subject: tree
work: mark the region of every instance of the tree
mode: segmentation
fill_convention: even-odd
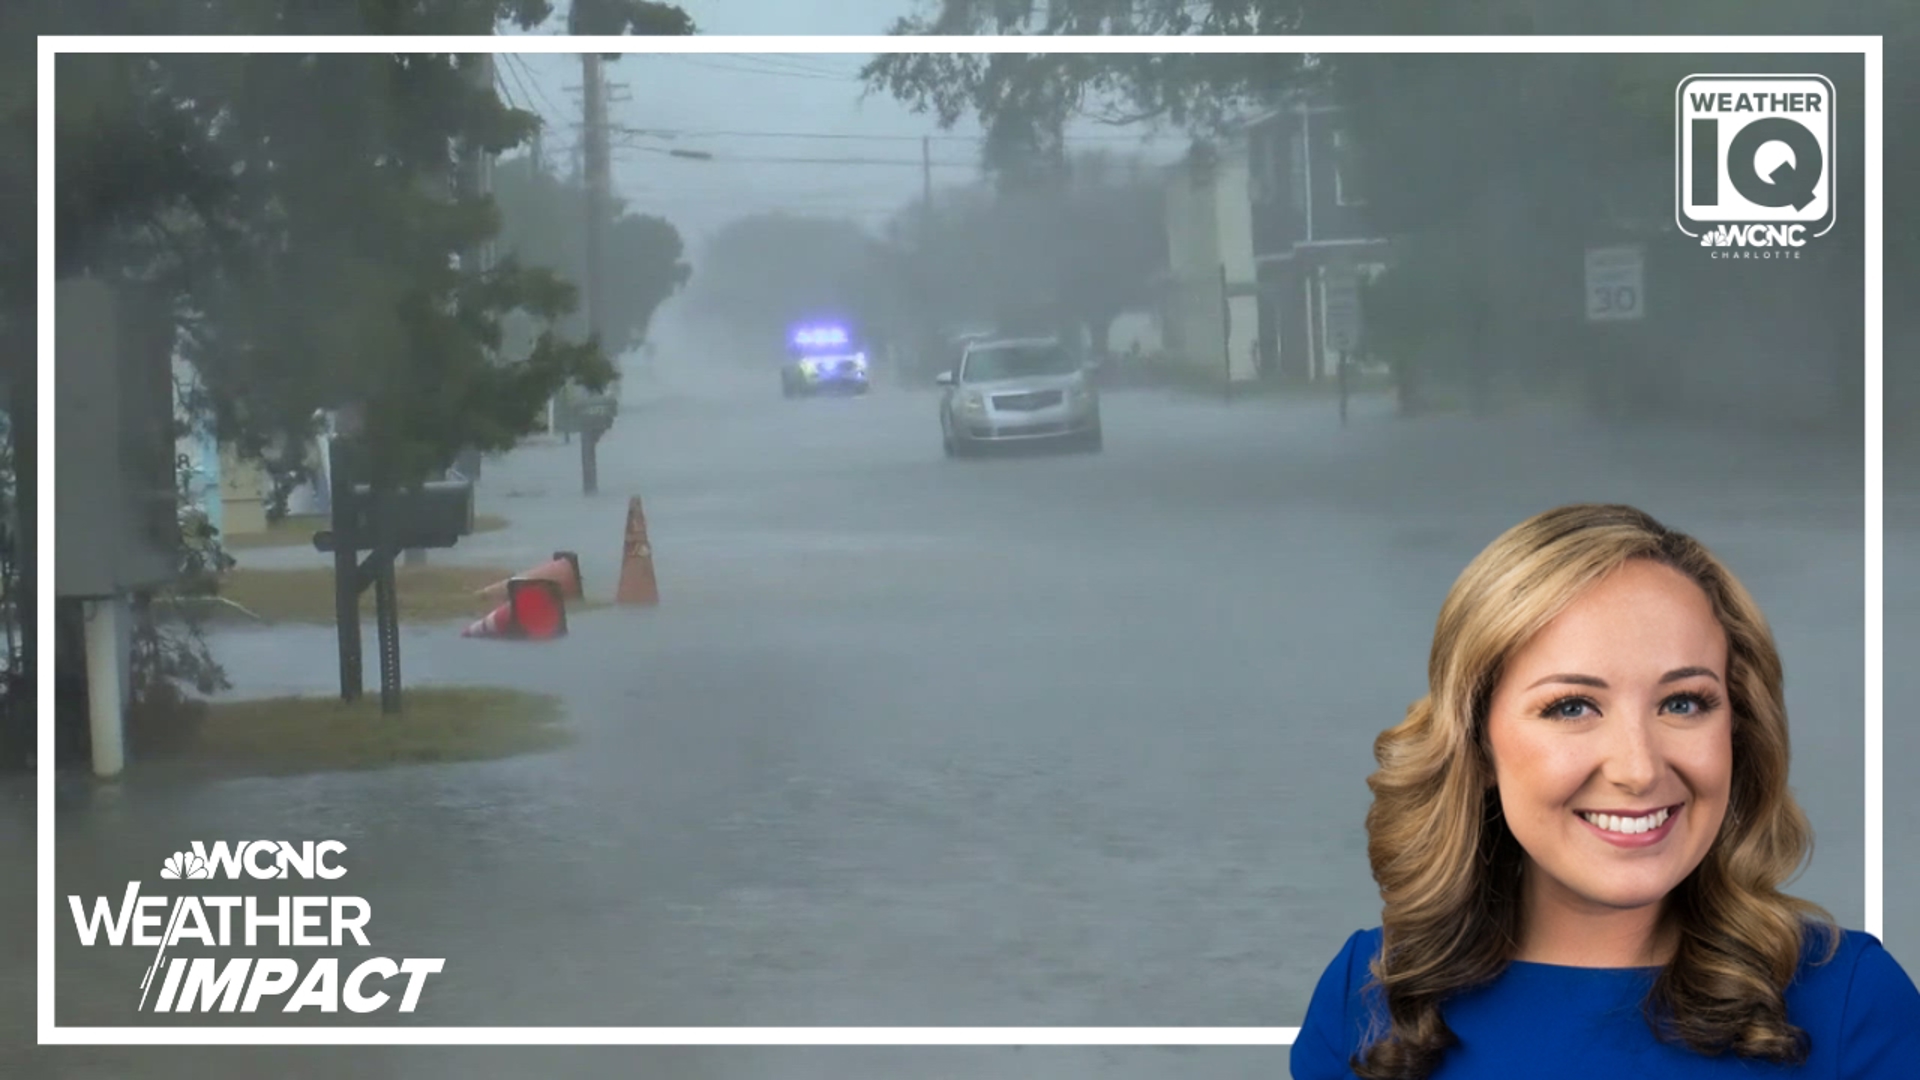
[[[498,214],[489,197],[455,193],[463,152],[498,153],[521,143],[532,133],[531,116],[508,109],[453,56],[172,57],[158,67],[180,100],[206,101],[205,146],[228,172],[210,212],[152,226],[179,251],[160,253],[183,336],[183,353],[201,375],[216,431],[247,455],[264,455],[284,475],[303,451],[316,408],[363,407],[371,482],[386,489],[428,479],[465,446],[506,450],[528,429],[538,404],[568,377],[603,385],[611,371],[595,343],[567,338],[557,324],[575,305],[574,289],[553,274],[509,259],[484,269],[468,261],[498,229]],[[543,327],[526,358],[500,356],[504,321],[520,313]]]
[[[1154,276],[1168,266],[1162,187],[1144,172],[1137,161],[1121,162],[1104,155],[1086,155],[1075,159],[1071,182],[1057,206],[1063,242],[1059,248],[1062,309],[1086,326],[1095,356],[1105,357],[1111,324],[1122,312],[1147,304],[1152,299]]]
[[[879,242],[850,220],[773,212],[747,216],[730,222],[715,233],[698,259],[698,277],[686,300],[692,313],[778,349],[787,329],[798,321],[840,319],[864,325],[886,321],[889,293],[876,288],[874,268],[885,260]]]
[[[83,178],[63,192],[62,267],[116,274],[137,266],[174,295],[187,355],[201,372],[218,429],[247,456],[265,456],[286,484],[316,408],[364,404],[376,485],[408,485],[435,473],[461,448],[505,449],[530,427],[542,401],[567,380],[602,388],[612,371],[598,344],[565,336],[559,326],[576,305],[575,289],[549,271],[510,258],[486,270],[461,261],[492,237],[500,221],[491,200],[454,194],[464,155],[511,150],[531,135],[534,117],[506,107],[455,57],[330,55],[314,57],[77,57],[62,65],[62,102],[100,103],[63,126],[62,170]],[[551,5],[533,0],[471,0],[427,8],[394,2],[350,7],[201,5],[179,16],[175,30],[422,33],[487,32],[504,21],[532,27],[552,16]],[[572,9],[572,23],[599,33],[690,31],[684,12],[668,5],[602,0]],[[502,362],[503,323],[520,316],[542,327],[526,356]],[[133,192],[94,179],[140,177]]]
[[[604,346],[611,356],[619,356],[644,343],[653,316],[661,304],[690,281],[691,267],[683,260],[684,246],[678,230],[663,217],[627,213],[624,204],[616,200],[611,209],[611,221],[602,226],[605,270],[611,302],[603,318]],[[498,245],[528,265],[550,270],[572,283],[582,282],[585,275],[584,216],[585,194],[581,185],[538,169],[530,156],[521,156],[497,165],[493,176],[494,196],[503,216]],[[563,325],[584,336],[586,326],[576,311]]]
[[[1405,273],[1458,274],[1477,268],[1468,309],[1478,312],[1465,352],[1482,362],[1552,355],[1571,327],[1543,325],[1537,314],[1567,294],[1561,271],[1582,241],[1671,215],[1672,88],[1685,72],[1683,57],[1341,55],[886,55],[863,71],[869,85],[949,123],[976,114],[989,129],[989,166],[1004,169],[1007,159],[1055,143],[1063,120],[1076,115],[1153,121],[1190,131],[1200,141],[1228,135],[1235,119],[1291,90],[1326,90],[1350,106],[1358,168],[1367,174],[1370,213],[1382,231],[1423,235],[1424,268],[1403,267],[1403,280],[1382,297],[1433,294],[1404,279]],[[943,0],[929,14],[899,20],[895,33],[1886,33],[1889,56],[1920,46],[1920,8],[1876,0],[1840,15],[1773,0],[1741,4],[1590,5],[1506,2],[1480,5],[1416,4],[1413,0]],[[1811,347],[1844,358],[1832,366],[1843,392],[1857,392],[1859,226],[1843,227],[1812,258],[1830,260],[1816,319],[1831,323],[1831,333]],[[1904,175],[1920,162],[1911,122],[1887,127],[1887,174]],[[1920,67],[1888,63],[1886,101],[1920,95]],[[1809,59],[1715,57],[1727,70],[1781,70]],[[1886,270],[1890,284],[1912,281],[1920,262],[1889,244]],[[1836,78],[1843,123],[1858,116],[1862,98],[1858,77]],[[1913,235],[1920,211],[1896,200],[1886,208],[1895,237]],[[1861,162],[1858,138],[1841,145],[1840,184],[1856,184]],[[1920,322],[1902,312],[1909,333],[1920,332]],[[1474,378],[1484,386],[1490,373],[1476,365]]]
[[[597,342],[572,339],[559,324],[575,304],[573,289],[550,272],[510,261],[483,271],[462,258],[493,235],[499,215],[489,199],[455,197],[455,173],[467,153],[499,153],[524,142],[534,122],[475,83],[463,58],[410,54],[357,56],[69,56],[58,63],[56,260],[62,274],[83,272],[161,292],[175,311],[183,354],[197,365],[207,392],[201,404],[242,455],[264,457],[286,486],[316,409],[363,403],[378,487],[405,486],[431,475],[463,447],[504,448],[532,426],[538,403],[568,378],[601,386],[612,372]],[[36,236],[33,40],[38,33],[485,34],[502,25],[538,26],[554,14],[547,0],[379,0],[350,4],[207,0],[194,4],[27,1],[0,10],[0,35],[15,48],[0,84],[0,259],[0,339],[5,341],[22,535],[31,535],[37,509],[33,457],[31,334]],[[596,32],[689,33],[693,24],[677,6],[631,0],[594,0],[574,7]],[[541,329],[527,356],[504,363],[499,355],[503,326],[511,318],[528,318]],[[7,593],[28,599],[22,622],[33,626],[31,557]],[[30,637],[13,668],[32,670],[37,647]]]
[[[1161,188],[1137,161],[1096,153],[1073,156],[1055,176],[1024,174],[1019,180],[979,185],[944,193],[928,219],[926,208],[917,204],[895,221],[889,237],[925,288],[926,322],[946,325],[986,318],[1006,320],[1037,317],[1059,328],[1084,327],[1097,354],[1104,355],[1109,328],[1119,313],[1149,302],[1154,275],[1167,264]]]

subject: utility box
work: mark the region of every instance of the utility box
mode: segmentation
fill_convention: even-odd
[[[103,598],[162,586],[177,576],[180,538],[172,373],[174,330],[169,311],[156,297],[135,289],[80,276],[56,283],[55,471],[56,595],[65,598]]]

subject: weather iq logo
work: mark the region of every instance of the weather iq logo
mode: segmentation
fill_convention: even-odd
[[[1796,258],[1809,237],[1823,236],[1834,224],[1835,95],[1831,82],[1820,75],[1698,75],[1681,80],[1676,93],[1676,221],[1681,231],[1696,238],[1718,258],[1759,259]]]

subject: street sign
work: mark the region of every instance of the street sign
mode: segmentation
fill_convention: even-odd
[[[1327,348],[1337,352],[1351,352],[1357,348],[1361,321],[1359,286],[1357,276],[1350,271],[1333,270],[1323,278],[1323,313]]]
[[[1587,249],[1585,275],[1587,320],[1591,322],[1641,320],[1645,313],[1644,257],[1641,247],[1629,245]]]
[[[603,431],[610,428],[618,412],[618,398],[611,392],[595,393],[570,383],[552,400],[552,413],[549,424],[552,433],[569,435],[590,431]]]

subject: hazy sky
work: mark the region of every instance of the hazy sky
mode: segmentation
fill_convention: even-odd
[[[807,54],[698,56],[631,54],[608,66],[609,80],[619,87],[610,116],[619,126],[667,134],[629,135],[615,141],[614,179],[617,192],[639,211],[661,214],[676,224],[696,252],[703,237],[732,217],[773,209],[851,216],[875,227],[921,191],[921,135],[933,135],[934,184],[963,184],[976,173],[978,126],[968,123],[942,134],[931,117],[918,116],[883,93],[860,99],[865,88],[855,75],[868,56]],[[914,0],[685,0],[703,34],[877,34],[915,7]],[[502,91],[516,104],[540,112],[550,123],[544,153],[560,170],[571,169],[578,142],[580,61],[572,55],[503,57],[499,66]],[[1142,148],[1137,134],[1088,123],[1081,132],[1086,145],[1121,151]],[[1184,148],[1184,140],[1167,136],[1151,144],[1151,157],[1169,161]],[[713,161],[680,160],[658,152],[671,146],[713,153]],[[824,164],[763,159],[837,159]]]

